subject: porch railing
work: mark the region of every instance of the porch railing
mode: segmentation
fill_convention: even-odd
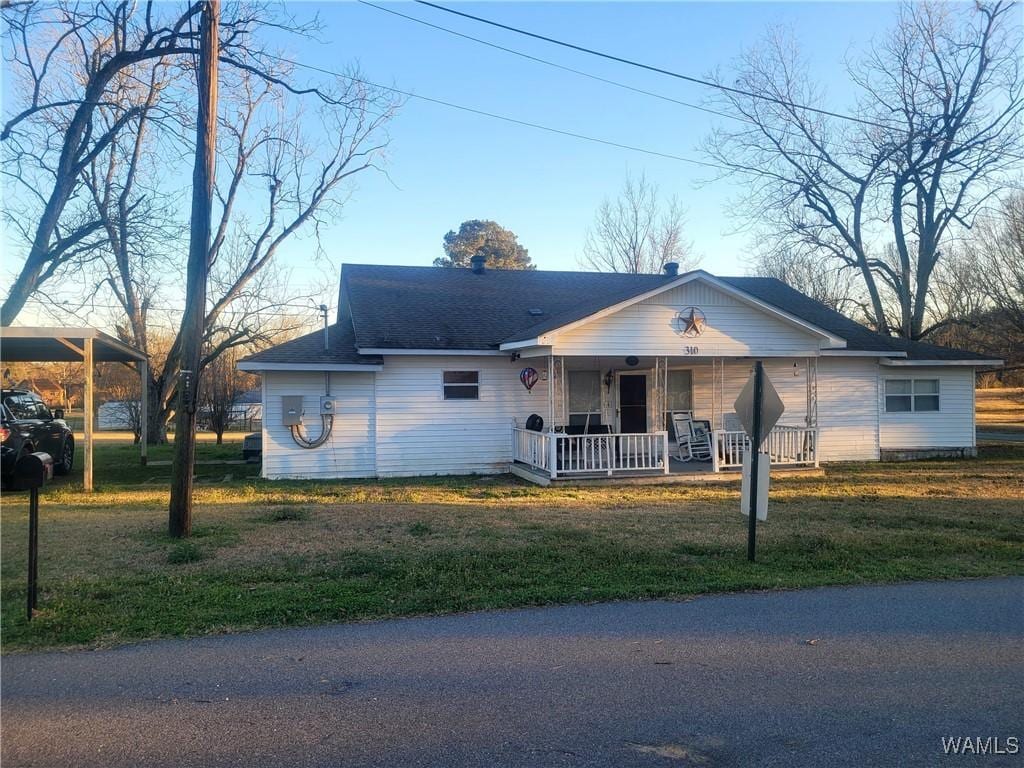
[[[603,474],[609,476],[619,473],[654,472],[669,473],[669,445],[667,432],[568,435],[563,433],[537,432],[515,427],[513,431],[513,459],[547,473],[552,479],[568,475]]]
[[[815,427],[775,426],[769,434],[765,446],[773,466],[796,465],[818,466],[817,451],[818,433]],[[742,467],[743,453],[750,449],[750,440],[743,431],[716,430],[713,434],[714,445],[712,452],[713,469],[717,472],[726,469],[734,469]]]

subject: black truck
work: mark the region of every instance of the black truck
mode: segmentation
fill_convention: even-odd
[[[2,389],[0,393],[0,452],[3,485],[8,486],[16,462],[23,454],[40,451],[50,454],[54,460],[54,473],[65,475],[71,471],[74,463],[75,448],[73,432],[63,419],[63,413],[58,409],[54,414],[36,393],[23,389]]]

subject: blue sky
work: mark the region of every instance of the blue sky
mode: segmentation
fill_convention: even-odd
[[[319,296],[334,309],[338,266],[343,262],[428,265],[441,253],[442,236],[468,218],[492,219],[515,232],[540,269],[576,269],[588,227],[601,200],[616,193],[628,174],[645,174],[666,196],[677,195],[687,210],[687,233],[707,270],[720,274],[744,273],[750,240],[728,209],[736,181],[708,182],[713,172],[698,166],[547,133],[410,99],[390,126],[389,174],[362,173],[342,219],[320,230],[326,262],[310,258],[316,247],[308,236],[288,242],[280,257],[290,274],[288,292],[293,297],[307,296],[315,284],[331,286]],[[337,71],[357,62],[367,79],[418,94],[610,141],[700,160],[699,143],[720,118],[600,83],[465,40],[353,2],[290,3],[289,8],[300,21],[318,14],[323,26],[320,42],[280,37],[280,52],[305,64]],[[484,3],[458,3],[459,10],[679,72],[701,77],[731,61],[775,25],[791,30],[827,91],[825,106],[841,111],[851,107],[843,57],[861,50],[893,23],[898,6],[892,3],[665,2],[661,3]],[[545,59],[677,99],[700,103],[710,95],[707,88],[522,37],[414,3],[381,3],[397,11]],[[312,84],[323,77],[309,71],[299,73]],[[3,269],[14,270],[9,253]],[[34,321],[30,307],[22,320]],[[110,318],[88,317],[101,325]]]
[[[628,173],[644,173],[667,195],[677,194],[688,211],[688,233],[708,270],[722,274],[743,272],[750,235],[734,232],[739,222],[728,213],[733,182],[703,184],[710,172],[693,165],[566,138],[410,99],[392,126],[389,177],[363,175],[342,221],[328,229],[322,243],[331,261],[427,265],[441,252],[441,236],[467,218],[490,218],[515,231],[541,269],[575,269],[585,233],[601,200],[618,189]],[[316,9],[323,22],[326,45],[306,44],[290,53],[304,63],[336,69],[355,59],[370,80],[516,118],[662,152],[700,158],[697,146],[718,118],[590,80],[467,41],[356,3],[301,5],[298,14]],[[698,77],[727,64],[775,24],[791,29],[828,91],[828,106],[839,110],[850,105],[842,59],[882,33],[895,17],[896,5],[885,3],[463,3],[460,10]],[[387,7],[499,44],[678,99],[700,103],[708,89],[553,46],[410,3]],[[304,260],[309,244],[298,242],[288,250],[296,284],[318,269]]]

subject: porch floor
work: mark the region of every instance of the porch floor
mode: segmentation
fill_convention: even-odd
[[[603,473],[563,475],[553,480],[542,471],[521,462],[513,463],[510,468],[511,473],[538,485],[547,486],[554,482],[558,484],[611,485],[676,484],[716,482],[733,482],[741,479],[741,474],[739,470],[714,473],[711,462],[682,462],[670,456],[670,471],[667,475],[660,471],[650,471],[640,470],[629,472],[619,471],[615,476],[610,477]],[[780,466],[772,468],[771,475],[787,475],[824,476],[824,470],[820,468],[801,466]]]

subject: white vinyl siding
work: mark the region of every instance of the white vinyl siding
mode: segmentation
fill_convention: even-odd
[[[878,365],[876,359],[854,358],[821,358],[818,363],[817,391],[818,395],[819,461],[877,460],[879,456],[879,406]]]
[[[815,354],[822,344],[820,337],[736,299],[708,285],[688,284],[656,295],[604,317],[589,321],[568,331],[554,335],[553,352],[560,355],[682,355],[687,347],[697,350],[692,355],[703,357],[717,356]],[[685,338],[676,332],[676,315],[687,306],[698,306],[705,314],[707,325],[702,334],[694,338]]]
[[[970,367],[915,367],[912,372],[891,367],[883,367],[881,373],[881,391],[879,400],[880,418],[880,444],[883,449],[938,448],[974,447],[975,443],[974,398],[974,369]],[[887,393],[894,382],[912,381],[913,411],[895,412],[886,410]],[[918,382],[937,382],[938,396],[938,410],[930,410],[932,393],[926,392],[932,385]]]
[[[806,426],[806,363],[804,358],[796,359],[765,360],[765,373],[779,393],[786,409],[779,422],[783,425]],[[748,361],[727,361],[724,368],[724,387],[713,395],[721,398],[721,410],[727,415],[735,412],[734,403],[748,379],[752,370],[752,363]],[[710,362],[704,362],[693,368],[693,409],[695,419],[711,419],[713,402],[712,377],[712,366]],[[717,429],[719,425],[711,425]]]
[[[372,477],[375,473],[374,373],[335,372],[330,374],[331,392],[337,408],[330,438],[323,446],[313,449],[301,449],[292,439],[289,428],[282,425],[282,395],[298,395],[303,397],[304,427],[310,438],[315,439],[321,431],[320,399],[325,393],[325,375],[321,372],[263,372],[263,476],[272,479],[295,478],[341,478]]]
[[[507,357],[431,356],[385,356],[383,370],[376,375],[377,474],[382,477],[506,472],[512,460],[511,427],[517,418],[521,423],[533,412],[548,420],[547,380],[540,381],[528,392],[519,379],[524,362],[511,363]],[[442,373],[447,370],[474,370],[479,372],[479,400],[444,400],[441,384]],[[532,360],[531,365],[546,376],[546,365]]]

